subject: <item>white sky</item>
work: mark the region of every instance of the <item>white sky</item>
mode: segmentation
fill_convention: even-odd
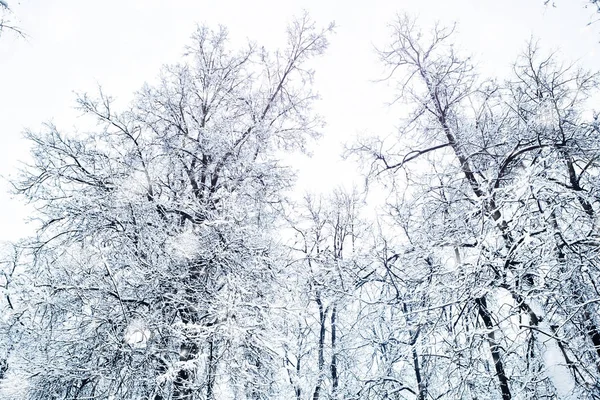
[[[323,26],[335,20],[337,27],[327,54],[316,65],[316,86],[322,97],[317,109],[327,122],[323,139],[313,147],[314,158],[295,162],[301,170],[299,184],[303,189],[326,190],[340,182],[351,182],[353,166],[339,161],[340,144],[363,132],[383,135],[393,131],[396,118],[384,103],[391,100],[389,87],[371,82],[382,76],[372,45],[386,45],[386,26],[397,12],[408,12],[419,16],[424,25],[436,20],[449,24],[458,22],[459,33],[457,39],[460,47],[475,55],[485,73],[503,75],[530,36],[538,38],[545,49],[560,49],[567,61],[579,60],[588,67],[600,66],[600,21],[588,28],[587,23],[593,18],[592,10],[583,8],[584,0],[556,0],[558,8],[544,7],[543,0],[352,0],[340,1],[316,0],[296,1],[274,0],[161,0],[13,0],[9,2],[19,20],[19,25],[30,36],[25,41],[5,33],[0,39],[0,175],[13,176],[19,161],[27,158],[27,144],[21,137],[24,128],[39,129],[43,121],[52,121],[65,131],[77,125],[77,112],[73,110],[75,92],[93,92],[99,83],[108,94],[126,102],[143,83],[154,78],[162,64],[177,61],[196,23],[222,24],[228,27],[234,42],[249,38],[270,48],[283,42],[286,22],[305,8]],[[20,199],[12,200],[3,183],[0,187],[0,240],[13,240],[31,230],[22,220],[28,214]]]

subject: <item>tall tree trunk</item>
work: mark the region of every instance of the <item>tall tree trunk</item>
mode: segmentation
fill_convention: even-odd
[[[300,375],[301,369],[301,356],[302,355],[298,354],[296,366],[296,375],[297,379]],[[302,391],[300,384],[296,381],[295,388],[296,399],[299,400],[301,399]]]
[[[409,329],[410,340],[411,350],[413,362],[413,367],[415,374],[415,378],[417,382],[418,389],[417,400],[424,400],[427,396],[427,388],[424,380],[423,379],[421,369],[418,352],[417,353],[416,345],[420,332],[420,327],[418,327],[416,331]],[[402,308],[406,318],[408,318],[408,306],[404,301],[402,304]]]
[[[337,332],[336,320],[337,314],[337,306],[334,304],[332,308],[330,320],[331,328],[331,346],[332,352],[330,368],[331,375],[332,381],[332,391],[334,399],[337,392],[339,381],[337,365],[336,343],[337,337],[336,338]]]
[[[415,374],[416,379],[418,387],[418,395],[417,400],[425,400],[427,393],[427,389],[421,375],[421,369],[420,365],[419,358],[415,345],[413,344],[411,349]]]
[[[494,323],[490,312],[487,306],[487,302],[484,296],[475,299],[479,316],[485,325],[487,332],[487,339],[494,365],[495,370],[503,400],[510,400],[512,397],[508,382],[508,378],[505,371],[499,344],[496,339],[494,331],[497,327]],[[455,255],[457,264],[461,265],[462,262],[459,249],[455,247]]]
[[[320,331],[319,332],[318,355],[318,377],[316,386],[313,395],[312,400],[319,400],[323,380],[324,358],[325,332],[326,332],[325,325],[326,319],[325,310],[321,298],[319,291],[316,296],[316,302],[318,306],[319,310]]]
[[[207,386],[206,395],[206,400],[214,400],[214,389],[216,374],[217,365],[215,344],[214,342],[214,338],[211,336],[208,340],[209,351],[207,363],[207,367],[206,388]]]
[[[420,64],[420,73],[428,89],[430,98],[434,105],[437,115],[438,121],[450,146],[460,165],[460,168],[476,197],[482,199],[486,197],[486,194],[482,188],[471,166],[468,158],[464,153],[453,132],[447,118],[447,110],[441,104],[440,100],[437,95],[437,89],[432,85],[427,72]],[[488,330],[488,342],[491,354],[495,364],[496,374],[502,395],[502,400],[508,400],[512,398],[508,382],[508,380],[504,369],[500,347],[496,341],[494,331],[495,327],[484,297],[475,300],[478,307],[478,312]],[[497,208],[494,200],[494,196],[490,196],[489,201],[486,201],[485,211],[487,215],[491,217],[499,229],[504,240],[508,244],[512,239],[506,221],[502,220],[500,211]]]
[[[475,298],[475,302],[478,308],[478,313],[484,324],[487,331],[488,342],[494,363],[496,375],[500,384],[500,388],[503,400],[509,400],[512,398],[508,382],[508,379],[505,372],[500,352],[500,347],[496,340],[494,330],[497,328],[493,321],[490,313],[487,307],[487,302],[485,297]]]

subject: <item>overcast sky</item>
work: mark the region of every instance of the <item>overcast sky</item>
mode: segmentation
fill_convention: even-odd
[[[538,38],[545,49],[559,49],[566,60],[578,60],[590,69],[600,65],[600,22],[587,26],[593,17],[592,10],[583,8],[584,0],[556,0],[557,8],[543,7],[543,0],[412,0],[328,1],[242,0],[236,1],[168,0],[11,0],[10,4],[21,27],[29,36],[25,41],[5,33],[0,39],[0,175],[13,176],[19,161],[27,158],[27,143],[20,138],[24,129],[38,130],[44,121],[52,121],[65,131],[78,124],[74,103],[74,92],[93,92],[98,85],[125,104],[142,84],[155,78],[161,65],[178,60],[188,39],[196,24],[227,25],[235,44],[249,38],[270,49],[283,42],[286,23],[304,9],[322,26],[335,20],[337,27],[327,54],[315,64],[317,88],[322,97],[317,109],[327,123],[322,140],[314,148],[314,157],[308,161],[295,162],[301,168],[299,186],[324,191],[339,181],[352,181],[351,167],[339,162],[340,144],[353,138],[358,133],[388,134],[394,131],[395,113],[384,105],[390,98],[390,89],[384,84],[372,82],[383,75],[373,49],[373,45],[385,45],[388,24],[399,11],[418,15],[424,26],[436,20],[446,24],[458,23],[457,40],[461,48],[473,54],[484,73],[501,76],[507,73],[511,63],[530,37]],[[22,219],[27,214],[21,199],[11,200],[3,183],[0,187],[0,240],[12,240],[29,231]]]

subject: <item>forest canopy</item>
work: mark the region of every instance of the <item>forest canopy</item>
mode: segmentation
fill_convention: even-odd
[[[36,235],[13,244],[5,253],[1,263],[0,398],[33,400],[136,399],[168,400],[267,399],[600,399],[600,336],[599,301],[600,128],[594,102],[599,96],[600,72],[588,71],[531,40],[513,62],[511,77],[484,76],[471,57],[456,46],[456,26],[437,25],[425,30],[414,17],[402,14],[390,22],[387,43],[377,43],[375,54],[406,113],[399,115],[394,135],[369,135],[347,143],[346,155],[360,170],[366,186],[352,189],[335,188],[328,193],[291,197],[295,176],[284,156],[317,141],[325,121],[315,112],[314,61],[326,53],[335,24],[320,26],[305,13],[288,23],[285,46],[270,50],[254,42],[232,47],[225,27],[198,26],[179,62],[163,66],[158,82],[140,87],[131,103],[120,107],[106,91],[77,96],[77,106],[86,122],[85,129],[64,130],[51,123],[25,134],[31,146],[31,160],[12,182],[15,194],[35,208]]]

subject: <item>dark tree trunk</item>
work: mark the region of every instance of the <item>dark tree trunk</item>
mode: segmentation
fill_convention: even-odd
[[[194,398],[191,384],[194,378],[194,372],[186,368],[182,368],[178,372],[174,382],[173,397],[174,400],[193,400]],[[186,340],[180,347],[180,355],[179,360],[183,362],[189,361],[196,358],[199,349],[196,344],[189,340]]]
[[[478,313],[484,324],[487,330],[488,341],[493,359],[497,377],[499,382],[503,400],[509,400],[512,398],[504,368],[500,352],[500,347],[496,341],[494,330],[496,327],[494,323],[487,307],[487,303],[484,297],[481,297],[474,300],[478,307]]]
[[[337,329],[336,325],[337,309],[336,305],[333,305],[331,313],[331,317],[330,321],[331,327],[331,343],[332,353],[330,369],[332,381],[332,391],[334,395],[337,391],[339,383],[338,371],[337,366],[336,341]]]
[[[316,300],[319,310],[320,327],[318,349],[318,371],[319,375],[312,399],[314,400],[318,400],[320,396],[320,393],[323,380],[324,356],[325,334],[326,331],[325,326],[326,317],[325,312],[321,298],[319,293],[316,294]]]
[[[207,381],[206,400],[214,400],[214,387],[216,375],[216,371],[217,365],[215,352],[216,352],[214,341],[212,337],[208,340],[209,350],[207,364]]]

